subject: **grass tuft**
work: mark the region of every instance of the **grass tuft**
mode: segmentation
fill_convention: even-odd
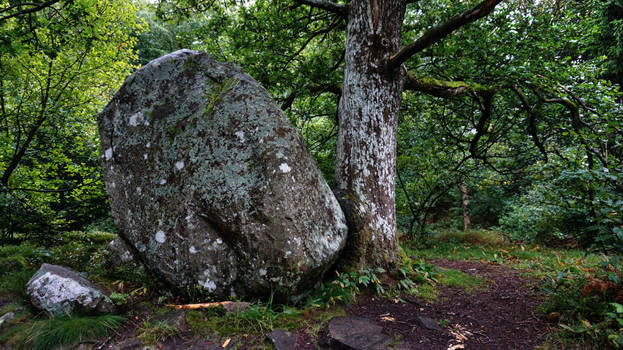
[[[467,231],[451,230],[443,231],[437,234],[433,239],[439,242],[463,243],[476,244],[498,246],[505,245],[507,241],[504,236],[494,231],[488,230],[478,230],[472,229]]]
[[[29,330],[24,334],[23,343],[24,348],[39,350],[43,350],[54,349],[60,346],[66,346],[70,347],[84,341],[91,340],[107,336],[110,332],[120,327],[126,319],[122,316],[114,315],[102,315],[100,316],[77,316],[66,318],[53,318],[34,322]]]

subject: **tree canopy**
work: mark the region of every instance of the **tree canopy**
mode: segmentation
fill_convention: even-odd
[[[408,1],[400,27],[401,41],[383,68],[393,69],[403,64],[407,71],[398,114],[396,153],[396,213],[400,232],[424,238],[437,224],[460,210],[460,183],[468,186],[474,225],[499,226],[521,240],[574,238],[607,249],[621,248],[621,158],[620,35],[620,17],[623,7],[618,0],[564,1],[442,1]],[[162,1],[155,3],[60,1],[27,3],[7,1],[0,3],[2,134],[0,144],[2,187],[3,232],[10,233],[74,228],[106,217],[107,209],[96,157],[97,142],[93,117],[129,72],[139,65],[178,48],[204,49],[219,60],[236,62],[270,91],[302,134],[331,186],[339,185],[335,169],[347,47],[348,12],[352,3],[314,0],[244,1]]]

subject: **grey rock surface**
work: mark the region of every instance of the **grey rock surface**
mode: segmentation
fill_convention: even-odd
[[[275,350],[294,350],[296,346],[297,336],[296,334],[291,332],[280,329],[276,329],[265,336],[273,343]]]
[[[106,247],[106,253],[105,258],[108,265],[115,267],[120,267],[125,265],[133,267],[137,269],[143,269],[142,265],[134,256],[125,242],[118,236],[109,243]]]
[[[35,308],[46,311],[56,316],[70,315],[74,313],[90,313],[97,312],[101,313],[112,312],[114,307],[112,303],[103,290],[99,288],[76,272],[68,268],[44,263],[41,267],[31,278],[26,285],[26,291],[30,298],[31,302]]]
[[[148,268],[170,284],[179,288],[194,288],[198,286],[218,297],[266,296],[274,291],[276,297],[294,297],[313,285],[336,259],[344,245],[347,230],[344,216],[338,203],[306,149],[302,138],[264,88],[234,64],[218,62],[206,54],[187,50],[180,50],[152,61],[129,77],[98,118],[103,172],[114,218],[121,235],[134,246]]]
[[[421,327],[429,330],[442,331],[442,329],[439,325],[439,321],[426,317],[419,316],[414,319],[415,324],[416,324]]]
[[[348,349],[361,350],[383,350],[390,349],[389,345],[393,343],[393,339],[388,335],[382,333],[383,327],[376,324],[366,319],[352,316],[339,316],[331,319],[328,324],[327,335],[330,345]]]
[[[11,311],[13,312],[8,312],[1,316],[0,317],[0,328],[7,324],[15,318],[16,314],[16,312],[15,312]]]

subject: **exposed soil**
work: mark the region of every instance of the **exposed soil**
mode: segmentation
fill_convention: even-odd
[[[348,315],[367,319],[383,327],[382,332],[395,339],[394,345],[396,349],[441,349],[445,350],[468,349],[532,349],[541,343],[543,336],[548,330],[548,325],[535,313],[538,303],[536,281],[524,277],[517,271],[504,266],[489,263],[464,261],[433,260],[428,263],[442,267],[456,269],[471,275],[479,277],[485,281],[483,288],[473,290],[469,292],[461,288],[451,287],[441,287],[438,301],[430,302],[407,296],[401,297],[406,303],[362,294],[346,310]],[[223,339],[218,338],[210,340],[186,333],[163,342],[163,349],[214,349],[231,348],[222,343]],[[137,317],[132,324],[106,344],[100,344],[102,349],[138,349],[140,344],[134,336],[141,319]],[[321,331],[317,337],[312,337],[308,330],[302,329],[297,332],[296,350],[327,349],[334,349],[323,341],[326,331]],[[239,349],[256,348],[265,341],[262,337],[250,336],[248,338],[233,340],[231,345]],[[436,327],[441,320],[441,330],[427,329],[418,324],[418,317],[433,319]]]
[[[384,327],[383,331],[391,335],[400,334],[401,341],[410,349],[532,349],[541,342],[543,334],[547,332],[547,324],[535,314],[538,304],[535,281],[521,276],[519,272],[504,266],[478,262],[436,260],[429,262],[435,265],[459,270],[485,280],[486,287],[469,293],[459,288],[442,288],[439,301],[428,303],[422,300],[409,299],[408,304],[366,296],[359,297],[356,302],[347,312],[354,315],[374,320]],[[417,325],[415,320],[418,316],[447,321],[447,325],[442,331],[428,330]]]

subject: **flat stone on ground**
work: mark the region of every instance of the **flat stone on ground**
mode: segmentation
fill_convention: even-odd
[[[297,335],[294,333],[280,329],[277,329],[266,335],[266,337],[271,340],[276,350],[291,350],[295,348]]]
[[[439,326],[439,322],[431,318],[418,316],[414,320],[414,321],[418,326],[429,330],[442,331],[441,327]]]
[[[389,345],[394,340],[389,336],[382,333],[382,327],[366,319],[357,317],[344,316],[335,317],[329,321],[327,335],[332,343],[336,343],[348,349],[361,350],[375,350],[390,349]]]

